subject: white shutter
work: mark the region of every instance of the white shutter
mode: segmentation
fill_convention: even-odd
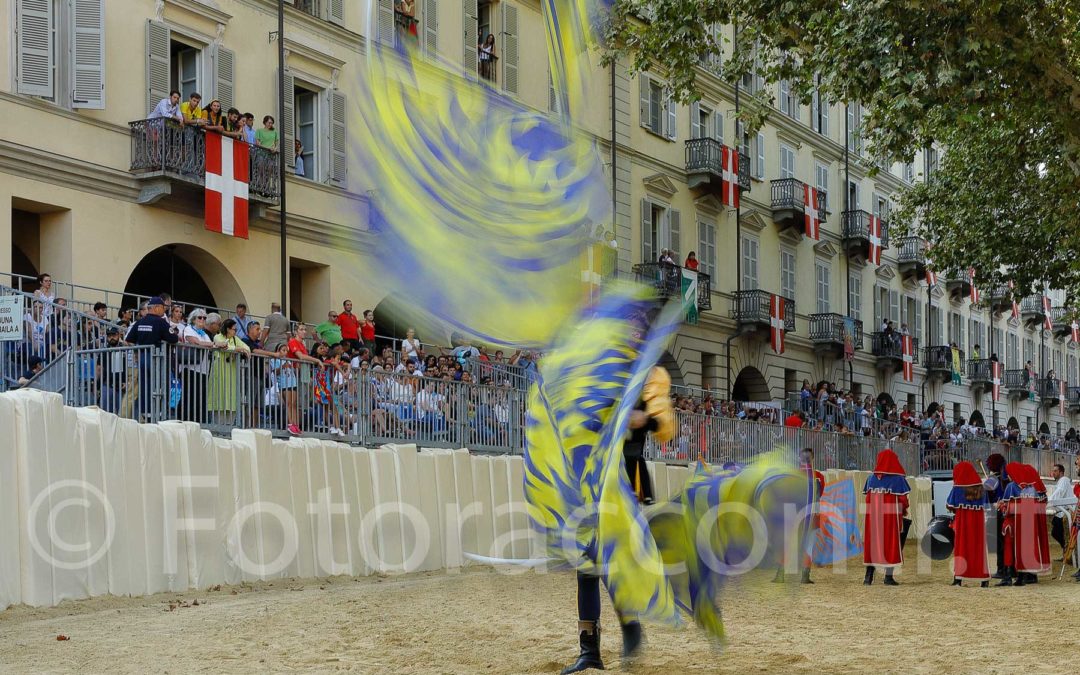
[[[712,137],[719,142],[723,142],[724,134],[723,136],[724,120],[723,115],[719,112],[714,111],[712,115],[713,126]]]
[[[829,115],[830,105],[828,101],[819,101],[820,113],[820,125],[819,132],[824,135],[829,136]]]
[[[393,0],[378,0],[376,22],[376,32],[378,41],[387,46],[393,46],[395,39],[395,22]]]
[[[235,58],[235,52],[219,45],[214,48],[214,64],[215,78],[214,97],[221,102],[222,111],[226,112],[234,106]]]
[[[703,137],[703,131],[700,122],[700,105],[697,101],[690,103],[691,139],[698,139]]]
[[[889,291],[890,313],[889,319],[898,322],[900,321],[900,306],[899,291]]]
[[[463,0],[464,45],[463,66],[466,77],[474,79],[478,76],[478,57],[477,53],[478,43],[478,0]]]
[[[875,286],[873,295],[874,299],[874,331],[880,331],[882,320],[881,293],[880,287]]]
[[[279,120],[279,136],[281,140],[280,151],[285,153],[286,166],[290,168],[295,167],[295,159],[294,140],[295,136],[294,91],[294,78],[287,70],[284,77],[284,87],[282,92],[283,104],[283,119]],[[275,80],[275,90],[277,85]]]
[[[640,73],[638,77],[639,83],[639,126],[652,130],[650,124],[651,82],[649,76],[645,73]]]
[[[820,108],[820,94],[816,89],[812,92],[811,107],[811,124],[812,130],[820,132],[819,120],[818,119]]]
[[[505,91],[514,94],[518,94],[518,47],[519,43],[518,28],[518,8],[514,5],[503,2],[503,29],[504,35],[503,60],[503,86]]]
[[[71,51],[73,58],[72,81],[72,104],[74,108],[103,109],[105,105],[104,94],[105,55],[104,48],[104,0],[73,0],[74,20]]]
[[[652,213],[651,204],[648,199],[641,199],[641,206],[642,259],[642,262],[647,263],[654,262],[655,255],[652,246],[652,241],[651,237],[652,225],[651,219]]]
[[[171,32],[168,26],[161,22],[148,21],[146,34],[147,56],[146,70],[147,74],[146,114],[150,115],[160,100],[168,96],[170,87],[170,48]]]
[[[763,134],[759,133],[757,136],[757,177],[763,179],[765,175],[765,140]]]
[[[17,0],[17,92],[26,95],[50,97],[54,96],[54,36],[55,18],[52,0]]]
[[[778,87],[779,87],[779,108],[782,113],[789,114],[790,110],[790,102],[789,98],[790,92],[790,85],[788,80],[780,80]]]
[[[438,49],[438,4],[437,0],[424,0],[423,9],[423,19],[424,47],[426,54],[430,57],[436,57]]]
[[[676,140],[677,134],[676,103],[674,99],[674,93],[669,91],[666,96],[667,118],[667,127],[664,134],[672,141]]]
[[[923,335],[923,327],[922,302],[916,299],[914,317],[914,326],[909,326],[911,334],[918,339]]]
[[[332,89],[329,93],[330,125],[330,151],[329,182],[333,185],[346,188],[347,166],[346,99],[345,95]]]
[[[681,242],[680,231],[680,212],[673,209],[668,209],[667,213],[668,221],[668,247],[674,252],[676,257],[680,255]]]
[[[326,0],[328,5],[327,21],[341,26],[345,26],[344,11],[345,0]]]

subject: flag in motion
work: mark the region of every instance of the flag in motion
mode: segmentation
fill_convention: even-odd
[[[913,375],[914,355],[913,338],[909,335],[901,336],[902,347],[903,378],[905,382],[912,382],[914,378]]]
[[[815,188],[804,184],[804,208],[805,232],[808,237],[814,240],[820,240],[820,230],[821,222],[819,200],[819,191]]]
[[[785,298],[776,294],[770,294],[770,340],[773,351],[778,354],[783,354],[785,349]]]
[[[1001,364],[997,361],[991,361],[992,379],[992,398],[995,402],[1000,400],[1001,380]]]
[[[869,260],[879,267],[881,264],[881,257],[883,245],[882,230],[882,222],[880,217],[872,215],[869,218],[868,230],[869,248]]]
[[[1042,299],[1044,318],[1044,330],[1053,331],[1053,327],[1051,315],[1051,300],[1049,296],[1044,295]]]
[[[1080,324],[1075,320],[1070,324],[1071,338],[1072,342],[1076,343],[1080,343]]]
[[[811,559],[814,565],[822,566],[831,565],[858,555],[862,550],[863,546],[857,522],[856,493],[852,479],[848,479],[826,485],[818,505],[819,526],[817,530],[817,536],[812,543]]]
[[[205,135],[206,149],[205,174],[205,226],[207,230],[246,239],[248,235],[249,157],[248,144],[208,131]]]
[[[1008,281],[1008,287],[1010,290],[1011,309],[1012,317],[1014,320],[1020,316],[1020,307],[1015,295],[1015,285],[1013,281]]]
[[[979,292],[976,286],[975,281],[976,274],[974,268],[969,268],[969,282],[970,288],[969,297],[971,304],[978,304],[980,297]]]
[[[738,183],[739,167],[739,154],[737,149],[722,146],[722,177],[721,186],[722,190],[721,199],[722,204],[734,208],[739,208],[739,187]]]

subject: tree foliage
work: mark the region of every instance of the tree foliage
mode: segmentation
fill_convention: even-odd
[[[941,167],[928,184],[920,184],[902,196],[896,224],[913,228],[932,242],[934,263],[941,271],[976,268],[983,283],[1012,278],[1021,289],[1038,289],[1045,283],[1080,297],[1080,0],[655,0],[618,0],[608,33],[609,57],[625,56],[636,70],[660,68],[680,100],[695,99],[701,59],[722,49],[725,59],[718,75],[732,84],[744,73],[756,71],[769,82],[786,79],[805,104],[815,87],[827,101],[861,101],[867,108],[862,131],[874,156],[909,162],[915,150],[933,144],[944,149]],[[773,87],[767,87],[739,111],[750,128],[760,125],[771,108]],[[710,25],[735,25],[738,37],[730,44],[716,44]]]

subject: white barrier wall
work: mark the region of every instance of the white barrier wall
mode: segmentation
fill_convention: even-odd
[[[60,395],[28,390],[0,395],[0,609],[19,603],[40,607],[103,594],[134,596],[267,579],[454,569],[468,563],[465,552],[500,558],[534,558],[543,556],[543,546],[529,526],[523,499],[522,457],[470,455],[466,450],[424,450],[406,444],[368,450],[316,439],[273,440],[268,432],[235,430],[231,439],[216,438],[192,423],[137,424],[94,409],[64,408]],[[677,494],[691,473],[685,466],[653,464],[650,469],[658,501]],[[929,520],[929,480],[913,482],[912,502],[917,535]],[[829,471],[829,480],[851,476],[860,493],[866,473]]]

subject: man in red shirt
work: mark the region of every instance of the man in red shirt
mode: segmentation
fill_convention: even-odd
[[[794,412],[786,418],[784,425],[786,427],[800,428],[804,426],[806,421],[805,413],[800,410]]]
[[[343,310],[338,316],[335,322],[341,328],[342,340],[348,342],[353,349],[358,350],[361,346],[359,333],[360,321],[352,312],[353,305],[352,301],[347,299],[343,303]]]

